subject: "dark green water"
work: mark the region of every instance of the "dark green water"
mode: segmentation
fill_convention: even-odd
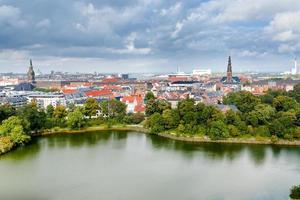
[[[223,200],[265,200],[288,199],[289,189],[293,184],[300,184],[300,148],[286,147],[277,147],[261,145],[198,144],[192,144],[180,142],[154,136],[131,132],[101,132],[70,135],[60,135],[37,138],[29,145],[16,150],[0,157],[0,200],[16,199],[27,200],[78,200],[102,199],[107,200],[195,200],[202,199]]]

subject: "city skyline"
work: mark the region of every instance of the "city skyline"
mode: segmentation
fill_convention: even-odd
[[[0,73],[9,72],[26,72],[29,58],[33,58],[35,69],[47,73],[53,70],[58,71],[81,72],[94,72],[131,73],[135,72],[146,73],[176,71],[178,66],[184,71],[188,72],[198,68],[203,69],[211,68],[215,72],[226,72],[227,56],[232,55],[234,72],[250,71],[271,72],[281,72],[289,70],[293,67],[293,61],[295,57],[299,57],[300,43],[299,36],[300,30],[298,25],[300,21],[300,3],[296,0],[280,0],[275,4],[272,0],[238,1],[229,0],[211,1],[191,1],[161,2],[156,0],[98,1],[49,1],[33,1],[27,3],[11,0],[0,0],[0,39]]]

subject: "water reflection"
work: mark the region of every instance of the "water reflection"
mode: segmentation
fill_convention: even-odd
[[[131,132],[103,131],[78,134],[63,134],[34,138],[30,144],[0,157],[0,175],[2,182],[0,180],[0,199],[99,199],[99,195],[104,199],[201,199],[231,199],[235,200],[246,199],[286,199],[289,187],[300,180],[300,148],[271,146],[267,145],[213,144],[207,143],[197,144],[171,140],[162,137]]]

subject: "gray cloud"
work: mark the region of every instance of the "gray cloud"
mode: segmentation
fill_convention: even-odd
[[[240,69],[261,69],[263,65],[265,70],[287,70],[292,55],[298,55],[300,51],[299,29],[298,22],[300,18],[300,2],[296,0],[278,0],[276,4],[271,0],[200,0],[181,1],[137,0],[80,0],[76,1],[68,0],[33,0],[29,1],[9,0],[0,0],[0,71],[7,71],[12,69],[21,70],[30,56],[37,61],[42,71],[62,69],[58,62],[64,63],[64,71],[87,71],[79,65],[85,62],[91,71],[96,70],[104,72],[125,70],[132,71],[174,71],[179,64],[182,69],[190,70],[195,67],[210,67],[216,70],[222,70],[226,64],[226,56],[231,53]],[[104,63],[115,66],[111,68],[97,67]]]

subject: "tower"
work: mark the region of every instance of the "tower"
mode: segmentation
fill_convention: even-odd
[[[228,59],[227,74],[227,81],[226,82],[228,83],[232,83],[232,68],[231,61],[231,57],[230,55]]]
[[[29,69],[27,73],[27,76],[28,82],[34,84],[35,82],[35,73],[33,69],[32,61],[30,58],[30,64]]]

